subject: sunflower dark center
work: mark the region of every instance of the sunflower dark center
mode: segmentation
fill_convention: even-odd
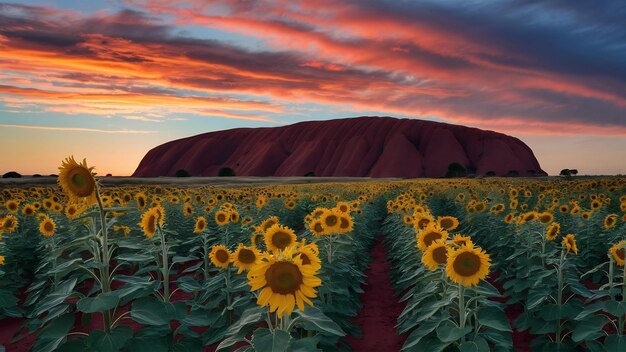
[[[441,234],[437,232],[428,232],[424,237],[424,242],[426,246],[429,246],[435,241],[442,238],[442,234]]]
[[[47,232],[52,232],[54,229],[54,227],[52,223],[48,221],[44,223],[44,230]]]
[[[9,218],[5,220],[4,227],[9,228],[11,228],[12,227],[14,223],[12,219],[10,218]]]
[[[454,222],[453,220],[448,218],[443,218],[440,223],[441,227],[446,228],[444,229],[449,229],[453,227],[454,226]]]
[[[323,232],[323,228],[321,223],[320,222],[316,222],[313,227],[314,231],[318,233],[319,233]]]
[[[338,223],[338,219],[337,216],[333,215],[329,215],[324,219],[325,223],[325,225],[329,227],[333,227]]]
[[[226,220],[226,216],[223,214],[221,213],[217,215],[217,218],[218,222],[224,222]]]
[[[292,240],[291,236],[287,233],[282,231],[277,231],[279,232],[274,233],[272,237],[271,241],[273,245],[281,250],[285,249],[287,247],[291,244]]]
[[[285,262],[276,262],[268,268],[265,274],[266,281],[274,293],[286,295],[287,294],[294,294],[300,287],[303,282],[303,276],[296,264]]]
[[[300,257],[303,265],[307,265],[311,264],[311,261],[309,257],[304,253],[300,253]]]
[[[438,264],[445,264],[447,261],[447,251],[445,246],[441,246],[434,249],[432,254],[434,261]]]
[[[473,253],[469,252],[463,252],[456,257],[453,263],[453,267],[456,273],[462,276],[467,277],[471,276],[475,274],[479,271],[481,264],[479,256]]]
[[[95,188],[95,182],[90,172],[83,168],[74,168],[70,173],[70,188],[71,192],[80,197],[84,197],[88,196],[92,194]]]
[[[146,227],[147,232],[152,233],[154,233],[156,230],[156,223],[157,219],[156,219],[155,215],[150,215],[147,222],[147,229]]]
[[[625,258],[625,249],[623,248],[621,248],[616,251],[617,256],[622,260],[626,259]]]
[[[341,217],[340,220],[340,228],[343,229],[348,229],[349,227],[349,222],[347,218]]]
[[[427,226],[430,222],[430,220],[426,218],[424,219],[422,219],[418,221],[418,224],[419,228],[423,228]]]
[[[238,256],[238,260],[242,263],[246,264],[250,264],[254,262],[256,258],[255,254],[253,251],[249,249],[244,248],[239,251]]]
[[[227,252],[225,250],[221,249],[216,252],[215,256],[218,261],[222,263],[225,263],[229,261],[229,256]]]

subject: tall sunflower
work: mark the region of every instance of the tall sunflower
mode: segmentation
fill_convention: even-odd
[[[449,248],[446,244],[446,242],[443,238],[435,241],[424,251],[421,259],[422,263],[426,266],[432,271],[436,270],[440,265],[446,264],[448,255]]]
[[[269,306],[269,312],[276,312],[278,316],[290,315],[296,306],[301,311],[305,311],[305,304],[313,306],[311,299],[317,297],[316,287],[320,286],[322,281],[316,276],[317,272],[311,265],[302,265],[302,260],[300,256],[295,256],[291,250],[281,253],[281,256],[268,256],[262,261],[251,269],[248,274],[249,285],[251,286],[251,291],[261,290],[257,299],[258,306]]]
[[[344,233],[345,233],[349,232],[353,230],[353,225],[354,223],[352,218],[348,212],[343,212],[339,217],[339,232]]]
[[[275,224],[270,227],[264,234],[264,238],[266,246],[271,252],[283,251],[289,247],[293,246],[296,242],[297,238],[294,232],[288,227]]]
[[[9,200],[5,202],[5,208],[10,212],[15,213],[18,211],[19,207],[19,202],[15,200]]]
[[[448,258],[446,266],[446,273],[451,280],[466,287],[477,286],[480,280],[485,278],[489,274],[490,262],[490,256],[479,247],[469,246],[463,246],[456,250],[450,250],[448,253]]]
[[[425,228],[420,231],[416,234],[417,242],[417,246],[420,250],[425,251],[427,247],[431,245],[435,241],[440,239],[444,239],[444,240],[448,238],[448,232],[438,227],[435,223],[431,223]]]
[[[325,209],[320,218],[320,220],[324,229],[324,234],[329,235],[340,232],[340,217],[341,213],[339,211],[332,209]]]
[[[551,223],[554,219],[554,217],[552,213],[548,212],[544,212],[539,214],[539,221],[543,224],[547,224]]]
[[[222,226],[228,224],[230,218],[230,214],[227,212],[222,210],[218,210],[215,214],[215,221],[217,225]]]
[[[578,254],[579,250],[577,247],[575,236],[572,234],[568,234],[563,238],[562,243],[566,248],[568,254],[571,250],[572,252],[573,250],[574,254]]]
[[[249,247],[245,246],[240,242],[238,246],[234,252],[232,256],[234,265],[238,268],[238,275],[245,270],[249,270],[260,261],[260,254],[259,250],[254,247]]]
[[[548,226],[546,230],[546,239],[552,241],[556,239],[560,232],[560,224],[556,222],[555,222]]]
[[[13,215],[6,215],[5,217],[1,218],[0,219],[0,230],[3,232],[8,233],[14,233],[18,225],[18,219]]]
[[[34,215],[36,210],[34,206],[31,204],[27,204],[23,206],[22,210],[22,214],[28,216],[32,216]]]
[[[199,233],[203,232],[207,225],[207,223],[206,219],[202,216],[198,216],[194,227],[194,233]]]
[[[62,161],[62,165],[59,169],[58,182],[62,189],[68,196],[72,202],[76,203],[85,201],[89,205],[96,203],[96,188],[97,186],[95,176],[93,172],[93,167],[88,167],[85,158],[82,163],[77,163],[72,155],[71,156]]]
[[[53,219],[47,216],[45,216],[39,225],[39,232],[45,237],[51,237],[54,235],[56,228],[56,224]]]
[[[232,257],[232,253],[223,245],[214,245],[210,253],[209,257],[212,263],[216,266],[222,268],[228,268],[229,263],[231,263],[233,258]]]
[[[314,236],[318,237],[324,234],[324,228],[320,219],[316,219],[309,223],[309,228],[311,232]]]
[[[625,266],[626,239],[615,244],[611,247],[609,251],[616,263],[620,266]]]

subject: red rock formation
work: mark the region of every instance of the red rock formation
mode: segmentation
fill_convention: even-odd
[[[169,142],[150,150],[141,162],[133,176],[172,176],[180,169],[187,170],[192,176],[216,176],[220,168],[231,167],[239,176],[302,176],[312,171],[316,176],[397,177],[441,177],[445,175],[450,164],[456,162],[480,176],[492,172],[501,177],[513,171],[525,176],[545,175],[531,149],[519,139],[499,133],[461,126],[421,120],[384,117],[360,117],[358,118],[303,122],[277,128],[243,128],[207,133]]]

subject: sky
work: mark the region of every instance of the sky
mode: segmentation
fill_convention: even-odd
[[[130,175],[148,150],[167,141],[206,132],[241,127],[276,127],[302,121],[377,115],[431,120],[497,131],[518,137],[532,148],[543,169],[553,175],[565,168],[577,168],[580,174],[626,174],[626,1],[456,0],[273,0],[194,0],[23,0],[0,5],[0,173],[14,170],[24,174],[55,174],[64,157],[86,158],[99,174]]]

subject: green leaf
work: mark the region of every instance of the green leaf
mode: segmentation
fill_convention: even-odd
[[[463,328],[458,327],[456,324],[450,321],[444,321],[436,330],[437,337],[444,342],[454,342],[458,340],[466,335],[473,330],[471,326],[466,326]]]
[[[495,307],[489,307],[479,310],[477,316],[478,320],[481,325],[489,327],[500,331],[504,331],[511,332],[511,328],[505,313],[501,310]]]
[[[59,285],[55,291],[51,293],[43,299],[41,301],[34,313],[37,316],[64,302],[71,294],[77,282],[77,278],[75,277],[64,281]]]
[[[116,255],[116,260],[120,261],[137,262],[146,262],[154,260],[154,256],[137,253],[125,253],[117,256]]]
[[[165,325],[169,323],[169,315],[162,302],[152,298],[147,298],[133,302],[131,309],[131,315],[132,319],[139,323],[147,325]]]
[[[606,305],[606,301],[602,301],[587,306],[574,318],[577,320],[582,320],[586,318],[588,316],[601,310],[605,309]]]
[[[116,307],[119,301],[118,295],[114,292],[109,292],[105,293],[102,293],[95,297],[87,297],[83,298],[77,302],[77,309],[82,312],[87,313],[102,312]]]
[[[475,343],[471,341],[467,342],[463,342],[459,347],[460,352],[478,352],[478,345]]]
[[[315,307],[307,307],[304,312],[297,310],[297,313],[304,321],[314,325],[313,330],[319,331],[328,334],[339,336],[344,336],[347,334],[336,323],[322,312],[322,311]]]
[[[617,317],[621,316],[626,314],[626,302],[622,301],[619,301],[611,300],[606,302],[606,304],[605,311]]]
[[[243,312],[240,319],[230,326],[226,332],[227,336],[233,335],[237,333],[245,326],[256,323],[263,320],[263,314],[268,310],[263,307],[252,307]]]
[[[262,328],[254,331],[252,341],[253,347],[256,352],[282,352],[286,351],[290,341],[291,337],[289,333],[283,330],[274,330],[273,334],[269,329]]]
[[[314,352],[323,351],[316,346],[318,345],[320,336],[318,335],[313,337],[308,337],[296,340],[292,340],[289,345],[287,349],[288,352]]]
[[[439,325],[442,321],[441,319],[435,318],[422,323],[414,330],[411,333],[407,338],[403,346],[402,350],[415,351],[414,347],[420,342],[422,338],[434,331]]]
[[[31,350],[33,352],[42,352],[53,351],[61,344],[65,341],[67,335],[74,324],[74,316],[72,313],[68,313],[51,322],[49,325],[44,328],[38,336],[36,341]]]
[[[0,308],[8,308],[16,306],[19,300],[12,293],[7,290],[0,290]]]
[[[131,338],[124,346],[126,351],[133,352],[168,352],[168,345],[164,337],[156,336],[140,336]]]
[[[602,315],[595,315],[584,320],[578,323],[573,331],[572,336],[572,340],[575,342],[580,342],[584,340],[594,340],[604,335],[603,329],[604,325],[608,322],[606,317]]]
[[[604,343],[604,347],[605,351],[626,351],[626,336],[624,335],[611,335],[606,337]]]
[[[121,325],[113,329],[110,333],[100,330],[92,331],[87,339],[87,344],[91,347],[91,351],[98,352],[118,352],[132,336],[132,330],[129,326]]]

